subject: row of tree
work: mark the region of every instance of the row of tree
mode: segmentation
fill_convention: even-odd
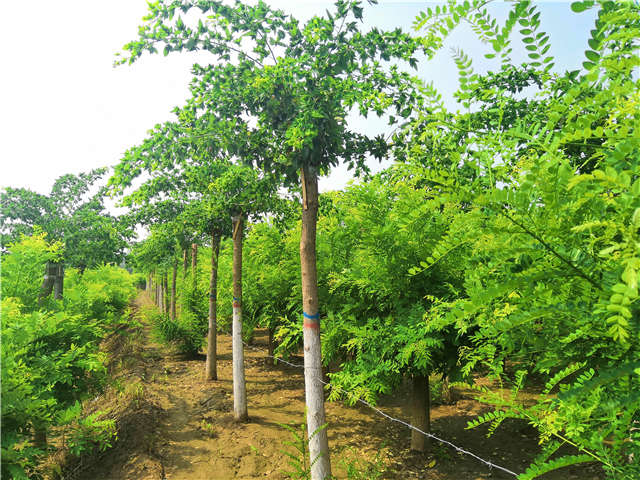
[[[554,441],[528,475],[573,463],[598,459],[613,476],[627,469],[621,465],[638,411],[636,339],[638,335],[637,282],[638,159],[637,122],[637,54],[638,8],[631,4],[575,2],[575,13],[598,7],[583,70],[554,75],[548,34],[540,30],[540,13],[527,0],[514,3],[504,24],[493,19],[481,1],[452,3],[425,11],[414,23],[422,35],[359,28],[363,10],[359,2],[338,0],[332,13],[301,22],[262,3],[252,6],[211,1],[154,3],[136,40],[126,45],[122,63],[135,61],[145,52],[209,51],[214,63],[193,66],[192,98],[175,112],[177,121],[157,126],[143,144],[127,152],[110,184],[120,192],[145,170],[151,178],[128,199],[155,210],[168,207],[181,235],[208,232],[196,222],[217,220],[233,239],[234,410],[238,419],[247,418],[241,347],[241,218],[272,210],[267,223],[276,226],[278,213],[291,207],[263,206],[282,185],[301,195],[300,288],[307,410],[312,479],[326,479],[331,473],[323,403],[320,315],[326,313],[325,340],[350,353],[332,379],[355,390],[355,397],[387,391],[404,371],[419,385],[426,384],[429,372],[472,374],[480,364],[500,375],[507,360],[517,368],[516,392],[530,369],[550,379],[536,408],[526,409],[513,398],[485,419],[497,427],[505,417],[526,418]],[[342,161],[359,173],[367,172],[365,160],[390,155],[404,164],[366,186],[383,192],[362,216],[378,215],[352,234],[340,270],[331,271],[324,299],[341,298],[349,308],[322,308],[319,302],[316,235],[320,207],[317,178]],[[457,97],[467,112],[447,112],[434,88],[423,85],[402,66],[417,67],[417,55],[434,56],[452,30],[465,19],[493,50],[487,57],[500,59],[500,71],[479,76],[462,50],[453,55],[461,76]],[[352,113],[386,115],[390,125],[406,122],[389,138],[354,132],[345,119]],[[591,413],[578,428],[570,411],[605,397],[597,417]],[[517,28],[530,61],[522,66],[513,65],[511,38]],[[564,442],[578,447],[578,455],[549,460]],[[573,391],[552,402],[551,390],[564,379]],[[611,435],[620,440],[612,450],[597,441]],[[389,264],[370,262],[367,258],[390,255]],[[217,265],[218,240],[212,240],[213,265]],[[339,312],[341,328],[327,327]],[[349,224],[348,218],[337,215],[341,231]],[[394,251],[403,240],[416,248]],[[246,169],[232,164],[253,166],[253,179]],[[270,316],[284,315],[280,304]],[[247,174],[226,176],[237,169]],[[269,305],[266,291],[260,301]],[[388,288],[396,281],[403,289]]]
[[[207,379],[216,379],[216,332],[231,322],[233,339],[234,415],[240,421],[248,419],[241,336],[260,323],[276,336],[282,355],[303,346],[311,473],[314,480],[330,478],[331,470],[324,405],[323,365],[331,371],[331,382],[349,392],[345,400],[368,399],[392,391],[406,375],[414,384],[415,423],[428,429],[428,376],[439,372],[445,380],[470,380],[478,371],[511,381],[512,396],[477,386],[480,398],[497,408],[472,424],[490,423],[492,432],[506,418],[524,419],[538,429],[546,448],[521,478],[534,478],[550,470],[578,463],[597,461],[611,478],[633,478],[638,474],[640,403],[640,313],[638,305],[640,206],[640,101],[637,78],[640,10],[632,3],[582,1],[571,5],[575,12],[598,9],[582,70],[555,75],[548,35],[540,30],[540,12],[527,1],[514,2],[503,24],[492,18],[483,1],[452,2],[423,12],[414,23],[420,34],[360,28],[364,8],[356,1],[337,0],[334,11],[303,23],[261,2],[253,6],[209,0],[192,1],[153,2],[137,39],[127,45],[121,63],[136,61],[144,52],[206,50],[214,56],[211,66],[193,65],[192,97],[175,111],[175,120],[155,127],[143,143],[127,151],[107,185],[131,211],[128,222],[149,227],[150,237],[132,248],[137,268],[154,278],[157,303],[197,350],[207,329]],[[407,73],[422,54],[432,58],[449,34],[466,20],[500,63],[498,71],[478,75],[463,50],[453,54],[461,76],[457,96],[465,111],[448,112],[436,90]],[[318,177],[342,161],[363,175],[370,157],[396,159],[394,167],[341,193],[318,194]],[[390,136],[372,136],[351,130],[346,119],[352,113],[384,115],[395,130]],[[530,378],[542,385],[534,405],[521,402],[517,394]],[[519,66],[512,63],[512,36],[518,30],[529,62]],[[70,225],[55,237],[69,243],[82,228]],[[198,266],[198,245],[211,251],[210,267]],[[33,204],[56,205],[55,192]],[[424,436],[413,435],[412,446],[423,450]],[[76,217],[74,209],[59,216],[65,223]],[[210,272],[208,285],[201,282],[198,270]],[[566,455],[556,453],[567,444],[577,451]],[[3,214],[20,203],[3,201]],[[16,213],[9,228],[22,228]],[[191,278],[187,279],[189,251],[192,257]],[[183,279],[177,278],[181,256]]]

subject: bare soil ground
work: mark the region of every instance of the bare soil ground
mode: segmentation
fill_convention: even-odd
[[[284,451],[295,452],[284,442],[292,440],[292,434],[280,424],[300,425],[304,419],[304,382],[302,370],[280,364],[273,367],[265,356],[267,336],[257,332],[253,345],[262,351],[246,349],[246,374],[250,422],[238,424],[232,420],[231,337],[218,335],[218,381],[204,381],[204,358],[185,359],[154,339],[149,326],[144,325],[134,348],[120,349],[120,369],[115,381],[117,387],[93,402],[116,411],[119,438],[113,449],[87,462],[65,477],[81,480],[109,480],[132,479],[143,480],[286,479],[283,470],[290,469]],[[430,453],[418,454],[408,451],[410,432],[406,427],[386,420],[364,406],[348,407],[339,403],[327,403],[328,431],[334,471],[338,478],[346,478],[347,464],[356,462],[365,467],[377,463],[381,477],[367,472],[358,478],[455,480],[506,479],[513,477],[483,464],[442,444],[432,444]],[[523,423],[507,423],[488,439],[484,429],[465,430],[467,422],[483,411],[483,406],[464,396],[452,405],[436,405],[432,411],[432,428],[434,433],[484,458],[518,473],[522,472],[539,451],[536,432]],[[406,392],[399,392],[382,400],[380,407],[394,417],[409,420],[405,410]],[[596,470],[560,471],[544,479],[600,479]],[[139,306],[151,305],[149,298],[143,292],[137,300]]]

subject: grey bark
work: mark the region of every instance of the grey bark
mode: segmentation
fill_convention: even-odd
[[[186,279],[187,274],[188,270],[188,252],[186,248],[183,251],[183,280]]]
[[[303,335],[304,353],[305,395],[307,411],[307,422],[312,480],[324,480],[331,477],[331,468],[325,415],[320,333],[319,306],[316,259],[316,230],[318,207],[318,184],[317,171],[310,167],[302,167],[301,178],[303,196],[302,227],[300,249],[303,307]]]
[[[209,304],[208,327],[208,339],[207,348],[206,371],[206,380],[217,380],[217,277],[218,261],[220,240],[217,234],[213,231],[212,236],[211,272],[210,281]]]
[[[173,266],[172,278],[171,289],[170,312],[170,316],[171,320],[176,320],[176,282],[177,276],[178,260],[175,258]]]
[[[193,284],[192,285],[194,290],[194,292],[197,286],[197,260],[198,246],[195,242],[192,245],[192,256],[191,260],[192,262],[191,266],[192,272],[192,280]]]
[[[64,266],[61,262],[57,264],[56,275],[54,281],[54,299],[59,300],[63,300],[64,282]]]
[[[47,262],[45,269],[45,273],[40,291],[38,298],[38,307],[42,306],[46,300],[51,294],[53,292],[55,280],[57,275],[58,268],[56,263],[52,262]]]
[[[168,272],[163,275],[164,289],[164,313],[166,314],[170,314],[170,302],[169,287]]]
[[[246,389],[244,365],[244,355],[242,339],[242,252],[243,220],[242,216],[232,216],[233,234],[233,306],[232,339],[233,383],[234,405],[234,418],[238,421],[245,422],[248,418]]]

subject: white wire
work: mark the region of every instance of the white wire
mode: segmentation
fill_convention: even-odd
[[[448,441],[438,437],[430,433],[424,431],[404,421],[389,415],[362,399],[357,398],[357,401],[375,411],[375,412],[391,421],[404,425],[410,429],[418,432],[427,437],[449,446],[461,453],[476,459],[487,466],[491,469],[495,468],[518,478],[518,474],[506,468],[493,463]],[[266,356],[295,368],[305,368],[305,365],[294,364],[266,353],[263,349],[259,349],[249,345],[243,341],[243,344],[248,348],[266,355]],[[332,389],[338,390],[348,395],[350,392],[322,380],[318,381]]]

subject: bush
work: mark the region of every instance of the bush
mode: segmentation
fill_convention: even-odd
[[[2,256],[1,282],[3,298],[14,297],[18,299],[23,311],[32,311],[36,309],[41,286],[47,262],[59,260],[62,252],[62,244],[58,242],[52,243],[47,242],[45,233],[37,233],[30,237],[22,235],[20,241],[9,244],[7,248],[9,253]]]
[[[97,350],[103,331],[96,322],[90,322],[78,315],[70,315],[64,312],[24,312],[18,300],[14,298],[2,300],[2,335],[3,341],[2,356],[2,475],[8,478],[26,478],[27,472],[41,450],[28,444],[34,430],[45,431],[51,425],[56,424],[56,416],[87,395],[87,392],[102,385],[105,379],[104,356]]]
[[[162,314],[155,306],[150,306],[142,311],[142,315],[148,322],[152,324],[157,335],[162,342],[174,345],[180,353],[194,358],[198,354],[204,343],[204,336],[201,328],[196,321],[194,315],[188,312],[182,313],[175,321]]]
[[[110,319],[123,313],[136,293],[136,289],[134,285],[135,277],[122,268],[110,265],[104,265],[94,269],[87,270],[82,274],[76,269],[68,269],[65,276],[64,307],[66,311],[96,319]]]
[[[118,321],[124,313],[135,292],[132,276],[123,269],[108,265],[85,271],[82,276],[75,268],[67,270],[63,302],[50,300],[41,305],[37,304],[46,263],[60,260],[61,244],[48,244],[44,234],[34,234],[8,246],[9,253],[2,257],[2,300],[1,304],[2,326],[1,376],[2,412],[2,478],[29,478],[38,456],[44,453],[44,446],[32,444],[31,439],[36,431],[45,438],[50,427],[72,423],[77,424],[74,450],[81,451],[91,445],[105,448],[113,435],[113,427],[94,418],[81,419],[81,401],[94,391],[102,387],[106,379],[105,355],[99,352],[99,346],[109,324]]]

